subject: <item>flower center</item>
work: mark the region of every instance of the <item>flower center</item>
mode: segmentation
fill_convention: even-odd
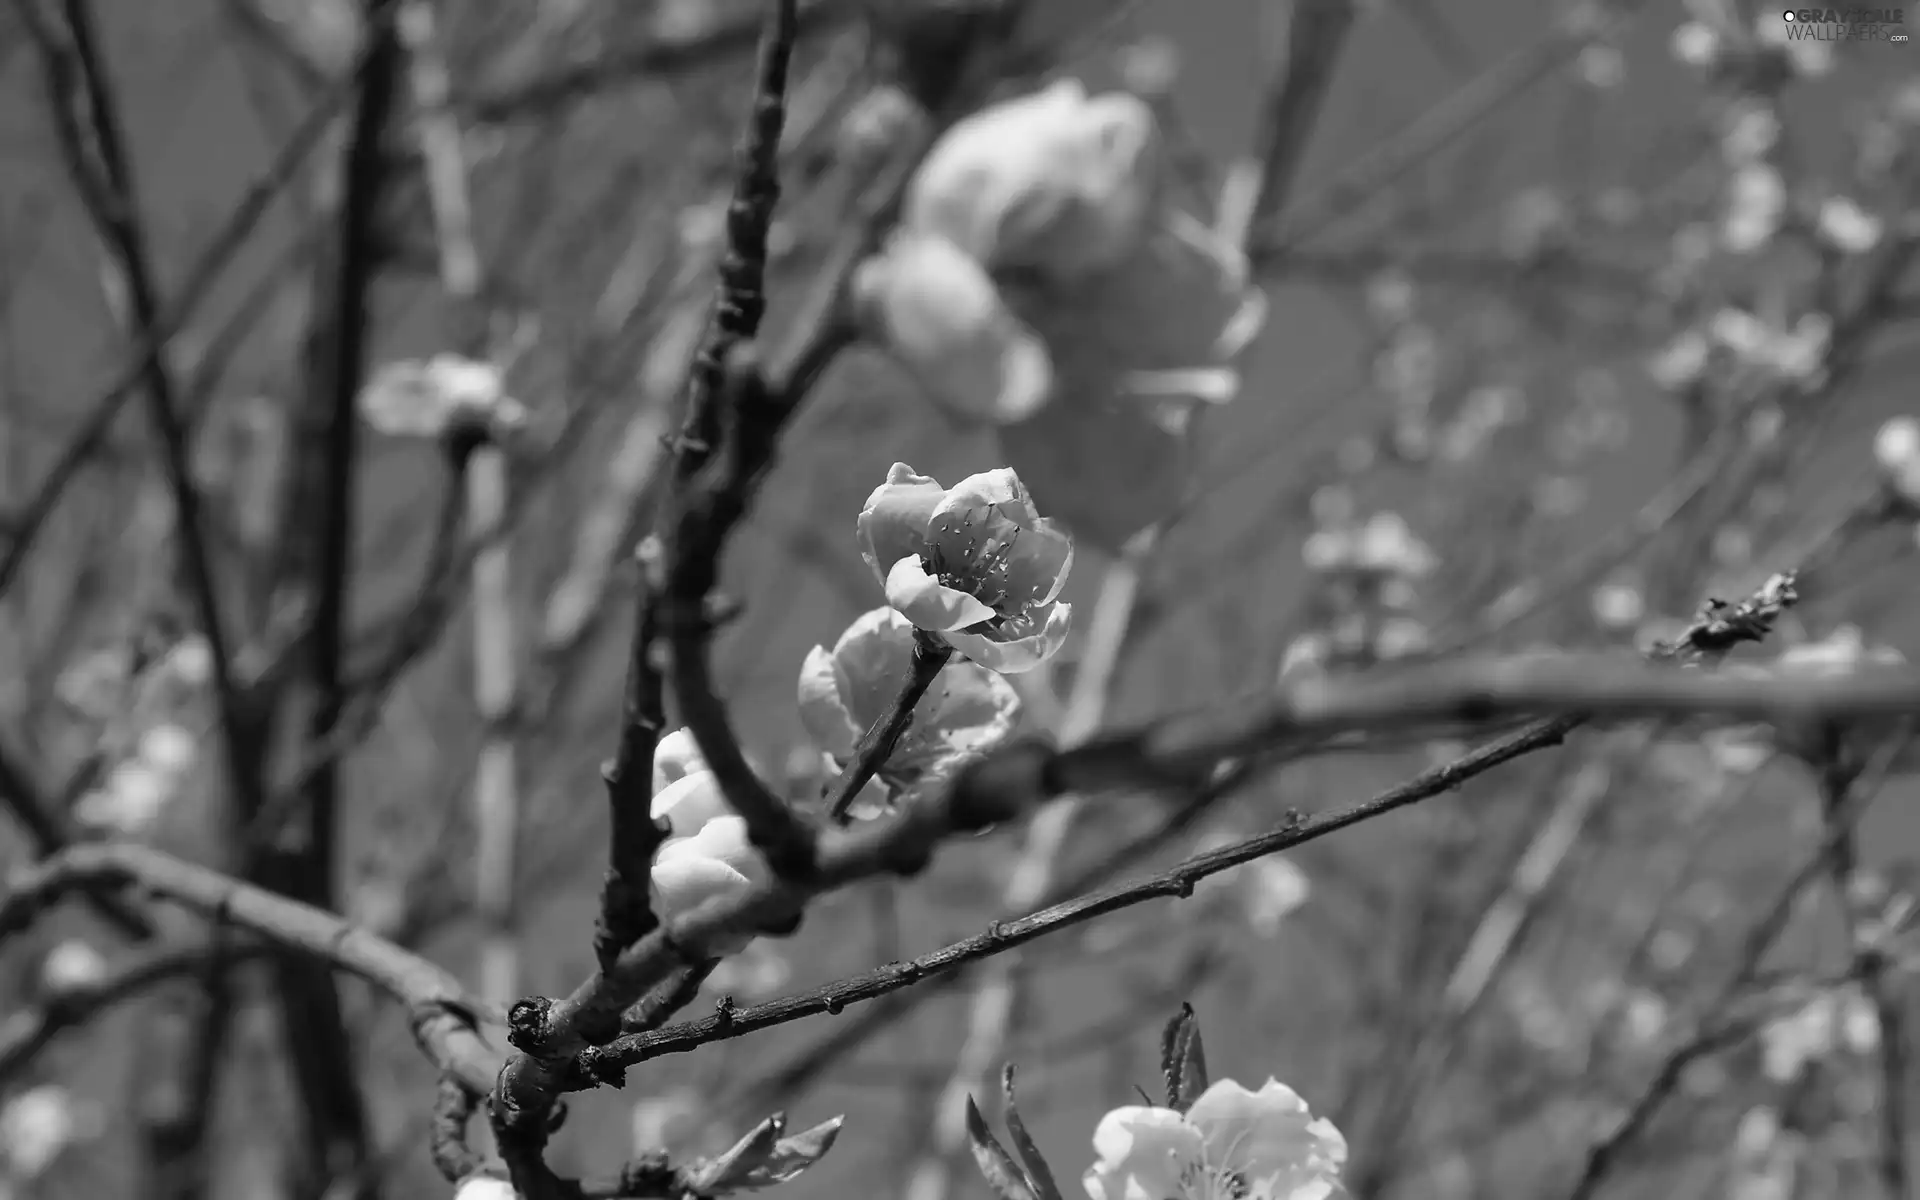
[[[995,628],[1020,614],[1023,606],[1009,590],[1010,562],[1020,531],[1019,526],[1005,522],[1010,532],[1004,539],[974,528],[981,514],[972,510],[959,517],[949,516],[936,523],[931,532],[935,535],[922,559],[929,574],[945,586],[970,595],[995,609],[997,616],[980,624]]]
[[[1244,1200],[1249,1196],[1251,1188],[1244,1176],[1228,1168],[1211,1166],[1203,1162],[1189,1163],[1181,1172],[1182,1195],[1167,1200]]]

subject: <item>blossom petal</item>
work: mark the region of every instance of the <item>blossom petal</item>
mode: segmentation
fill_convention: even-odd
[[[1009,307],[1000,290],[982,265],[941,236],[896,235],[881,254],[863,263],[853,277],[852,290],[856,314],[871,337],[911,373],[926,395],[951,415],[965,422],[1006,424],[1029,418],[1052,398],[1054,378],[1051,355],[1037,333]]]
[[[936,679],[921,703],[924,714],[909,728],[908,735],[921,734],[950,752],[976,752],[990,747],[1011,736],[1020,719],[1022,704],[1017,690],[997,673],[969,661],[950,664]]]
[[[1189,1195],[1188,1181],[1204,1166],[1204,1143],[1200,1130],[1172,1109],[1128,1105],[1108,1112],[1100,1121],[1092,1138],[1097,1160],[1082,1179],[1091,1200],[1166,1200]]]
[[[693,772],[706,770],[707,766],[692,731],[684,726],[661,737],[656,744],[653,755],[651,792],[656,795],[671,783]]]
[[[1329,1121],[1313,1118],[1304,1100],[1293,1090],[1270,1078],[1257,1094],[1228,1078],[1212,1084],[1195,1102],[1186,1117],[1204,1136],[1208,1164],[1215,1169],[1231,1169],[1253,1183],[1281,1182],[1292,1188],[1336,1175],[1348,1156],[1345,1140]]]
[[[941,584],[928,574],[920,558],[914,556],[900,558],[886,575],[886,593],[889,603],[920,628],[942,633],[960,629],[992,619],[997,615],[994,609],[973,596]]]
[[[664,920],[674,920],[698,911],[710,904],[731,901],[769,879],[771,872],[763,857],[752,847],[744,820],[734,815],[712,818],[692,837],[674,838],[661,847],[655,859],[651,877],[658,907]],[[716,956],[733,953],[753,939],[751,934],[718,939],[704,949]]]
[[[708,770],[697,770],[670,783],[653,797],[649,814],[656,819],[667,819],[673,837],[690,838],[699,833],[710,819],[731,815],[731,810],[715,775]]]
[[[861,733],[891,710],[900,690],[910,673],[914,648],[913,623],[899,611],[887,604],[863,613],[844,630],[833,646],[833,655],[839,690],[851,720]]]
[[[990,507],[998,508],[1015,521],[1025,524],[1037,518],[1029,492],[1014,470],[1003,467],[967,476],[947,490],[941,501],[930,515],[930,520],[950,515],[963,516],[975,510]]]
[[[1047,609],[1045,623],[1037,633],[1002,641],[992,636],[958,631],[944,632],[942,636],[959,652],[982,667],[1004,674],[1016,674],[1032,670],[1053,656],[1063,645],[1070,630],[1071,604],[1057,603]]]
[[[879,579],[884,581],[890,567],[904,557],[921,554],[926,548],[928,525],[933,512],[940,504],[944,491],[934,478],[918,475],[908,464],[897,462],[891,466],[886,482],[870,494],[857,520],[857,531],[863,557]]]
[[[815,645],[803,662],[798,683],[798,709],[803,726],[816,747],[829,754],[843,758],[850,756],[863,730],[854,721],[842,696],[833,654],[824,647]]]

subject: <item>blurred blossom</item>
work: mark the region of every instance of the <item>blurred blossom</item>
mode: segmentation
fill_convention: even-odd
[[[374,371],[357,398],[361,414],[371,427],[388,436],[439,437],[457,422],[473,422],[487,430],[496,432],[518,427],[526,421],[525,407],[506,393],[501,371],[495,364],[442,353],[425,360],[411,359],[388,363]]]
[[[178,776],[190,770],[197,758],[197,741],[193,735],[178,724],[162,723],[149,728],[140,736],[137,753],[144,761],[162,774]]]
[[[1630,1042],[1641,1047],[1650,1046],[1659,1040],[1669,1023],[1669,1012],[1665,1001],[1655,993],[1642,988],[1633,990],[1624,1003],[1621,1014],[1622,1029]]]
[[[1303,560],[1309,568],[1318,572],[1353,570],[1382,575],[1418,578],[1430,574],[1437,565],[1437,559],[1431,549],[1415,535],[1402,517],[1392,512],[1377,513],[1364,524],[1317,531],[1306,540],[1302,549]]]
[[[1903,416],[1888,420],[1879,431],[1874,442],[1874,456],[1887,482],[1909,503],[1920,504],[1920,422],[1913,417]]]
[[[124,835],[138,834],[151,826],[173,795],[173,780],[147,763],[136,759],[116,765],[99,787],[85,794],[75,805],[75,817],[83,825]]]
[[[1747,99],[1729,107],[1722,119],[1721,149],[1726,162],[1736,167],[1762,165],[1759,161],[1776,147],[1782,132],[1782,125],[1776,110],[1770,103],[1756,99]]]
[[[1762,1055],[1762,1069],[1768,1079],[1784,1083],[1797,1079],[1807,1062],[1823,1058],[1834,1050],[1836,1007],[1831,993],[1823,993],[1814,997],[1798,1008],[1763,1025],[1759,1033]]]
[[[701,1119],[703,1107],[698,1092],[684,1085],[677,1085],[657,1095],[639,1099],[632,1105],[630,1118],[633,1156],[644,1156],[671,1148]]]
[[[1878,216],[1867,211],[1851,198],[1836,195],[1827,198],[1820,207],[1817,222],[1818,231],[1835,248],[1850,254],[1864,253],[1879,243],[1884,230],[1884,224]]]
[[[1431,637],[1424,623],[1408,617],[1394,616],[1384,621],[1374,638],[1373,649],[1375,656],[1384,661],[1392,661],[1420,654],[1431,646]]]
[[[518,1200],[519,1194],[507,1180],[490,1175],[477,1173],[468,1176],[459,1183],[453,1200]]]
[[[1378,321],[1390,325],[1404,323],[1412,318],[1416,295],[1414,283],[1403,273],[1396,270],[1387,270],[1374,275],[1366,285],[1366,305]]]
[[[1259,937],[1270,939],[1278,934],[1286,918],[1307,902],[1311,893],[1310,881],[1302,870],[1283,854],[1269,854],[1204,878],[1195,886],[1198,892],[1229,893],[1247,927]],[[1242,841],[1242,834],[1228,829],[1216,829],[1195,846],[1195,855],[1207,854]]]
[[[1690,386],[1703,376],[1710,355],[1711,347],[1705,336],[1697,330],[1690,329],[1674,339],[1647,363],[1648,373],[1658,385],[1669,391],[1678,391]]]
[[[1617,86],[1623,81],[1626,71],[1625,59],[1619,47],[1603,43],[1595,43],[1584,48],[1579,57],[1577,66],[1581,78],[1590,86],[1600,89],[1609,89]]]
[[[1771,754],[1771,743],[1764,726],[1743,726],[1704,731],[1698,739],[1716,769],[1735,776],[1749,774],[1763,766]]]
[[[1749,253],[1767,244],[1781,227],[1787,208],[1787,194],[1784,181],[1776,168],[1760,163],[1749,163],[1734,170],[1729,183],[1726,214],[1722,228],[1722,243],[1735,253]]]
[[[1591,599],[1595,620],[1603,627],[1616,630],[1629,628],[1638,624],[1645,612],[1645,603],[1641,591],[1635,586],[1625,581],[1614,581],[1596,588]]]
[[[969,476],[949,490],[903,463],[894,463],[885,482],[871,494],[858,517],[857,530],[865,562],[883,582],[888,603],[922,629],[937,634],[963,656],[991,670],[1012,674],[1031,670],[1053,656],[1064,643],[1071,624],[1071,605],[1057,600],[1073,563],[1073,540],[1049,519],[1040,517],[1016,473],[1005,468]]]
[[[752,1003],[771,996],[784,987],[791,978],[791,963],[778,947],[766,940],[755,940],[738,952],[721,960],[706,982],[705,990],[722,995],[730,995],[740,1002]]]
[[[1278,672],[1279,681],[1284,683],[1290,675],[1313,672],[1322,667],[1330,656],[1331,648],[1325,635],[1320,633],[1309,633],[1298,636],[1289,643],[1282,657]]]
[[[1242,1196],[1286,1197],[1290,1200],[1327,1200],[1341,1191],[1339,1175],[1349,1155],[1345,1138],[1328,1119],[1315,1117],[1295,1091],[1270,1078],[1257,1093],[1228,1078],[1208,1086],[1184,1114],[1168,1108],[1127,1106],[1112,1110],[1101,1119],[1092,1139],[1097,1159],[1082,1179],[1090,1200],[1234,1200]]]
[[[45,990],[56,995],[90,987],[105,977],[108,968],[105,960],[93,946],[83,939],[69,938],[59,943],[48,952],[41,965],[40,982]]]
[[[1772,326],[1752,313],[1739,308],[1723,308],[1713,316],[1709,327],[1713,338],[1745,365],[1760,368],[1784,379],[1807,382],[1817,379],[1824,371],[1832,333],[1832,320],[1823,313],[1804,313],[1790,330]]]
[[[925,122],[925,111],[903,89],[890,85],[881,85],[872,89],[855,101],[842,120],[838,133],[842,153],[855,160],[866,160],[878,156]]]
[[[1676,28],[1670,42],[1670,48],[1675,58],[1691,66],[1702,68],[1710,67],[1718,60],[1721,47],[1721,36],[1710,27],[1698,21],[1686,21]]]
[[[1781,1133],[1781,1124],[1778,1112],[1770,1106],[1756,1105],[1743,1113],[1736,1130],[1734,1141],[1736,1149],[1744,1155],[1760,1155],[1771,1149]]]
[[[1382,390],[1401,404],[1422,405],[1430,399],[1438,380],[1439,352],[1437,338],[1431,329],[1418,325],[1407,325],[1396,334],[1376,359],[1375,378]]]
[[[205,637],[198,634],[189,634],[178,641],[169,652],[165,660],[167,668],[180,683],[193,687],[206,685],[212,679],[213,667],[211,648]]]
[[[62,703],[76,712],[96,720],[106,719],[114,713],[119,705],[128,680],[127,656],[121,651],[103,649],[87,655],[65,669],[56,679],[55,692]]]
[[[98,1135],[102,1122],[100,1113],[91,1106],[81,1103],[64,1087],[45,1083],[22,1092],[0,1107],[0,1160],[7,1164],[5,1173],[23,1181],[42,1174],[67,1148]]]
[[[968,421],[1002,424],[1027,420],[1054,396],[1055,380],[1052,357],[1039,335],[1010,309],[1003,294],[982,264],[944,237],[903,230],[891,235],[881,252],[858,266],[850,290],[867,332],[903,366],[927,395],[949,414]]]
[[[1649,942],[1649,960],[1658,969],[1665,972],[1676,972],[1691,959],[1695,949],[1695,939],[1685,931],[1669,926],[1659,930]]]
[[[902,226],[917,232],[941,235],[989,269],[1026,266],[1062,283],[1114,267],[1133,252],[1148,232],[1164,180],[1164,155],[1152,112],[1139,98],[1121,93],[1090,96],[1079,81],[1066,78],[1036,92],[1006,100],[971,114],[949,128],[918,168],[903,203]]]

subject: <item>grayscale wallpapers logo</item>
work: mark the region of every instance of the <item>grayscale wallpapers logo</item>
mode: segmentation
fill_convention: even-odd
[[[1865,41],[1908,42],[1908,34],[1905,28],[1905,10],[1901,8],[1807,8],[1785,10],[1783,14],[1788,40],[1827,41]]]

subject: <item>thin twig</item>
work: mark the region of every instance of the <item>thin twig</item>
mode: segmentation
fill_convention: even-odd
[[[515,690],[513,613],[508,545],[503,534],[507,508],[508,469],[505,451],[489,436],[472,446],[465,462],[468,528],[484,547],[472,564],[474,700],[484,731],[474,778],[475,862],[475,910],[481,924],[481,991],[491,1002],[506,1004],[519,994],[515,875],[520,815],[514,738],[510,723]],[[487,357],[487,322],[482,293],[482,262],[472,229],[472,200],[460,126],[450,106],[450,72],[439,42],[433,0],[402,0],[397,25],[409,59],[418,140],[437,239],[442,289],[451,311],[455,351],[472,361]]]
[[[844,825],[850,809],[861,791],[890,758],[900,738],[910,726],[915,708],[953,655],[952,647],[937,637],[916,628],[909,674],[889,711],[876,719],[863,735],[845,769],[828,791],[830,819]]]
[[[138,887],[161,899],[228,922],[273,944],[367,981],[408,1008],[415,1039],[431,1061],[480,1091],[490,1086],[497,1055],[480,1036],[479,1026],[503,1024],[503,1016],[467,992],[450,973],[333,914],[132,842],[81,844],[14,874],[9,892],[0,899],[0,938],[29,924],[47,907],[75,890]]]

